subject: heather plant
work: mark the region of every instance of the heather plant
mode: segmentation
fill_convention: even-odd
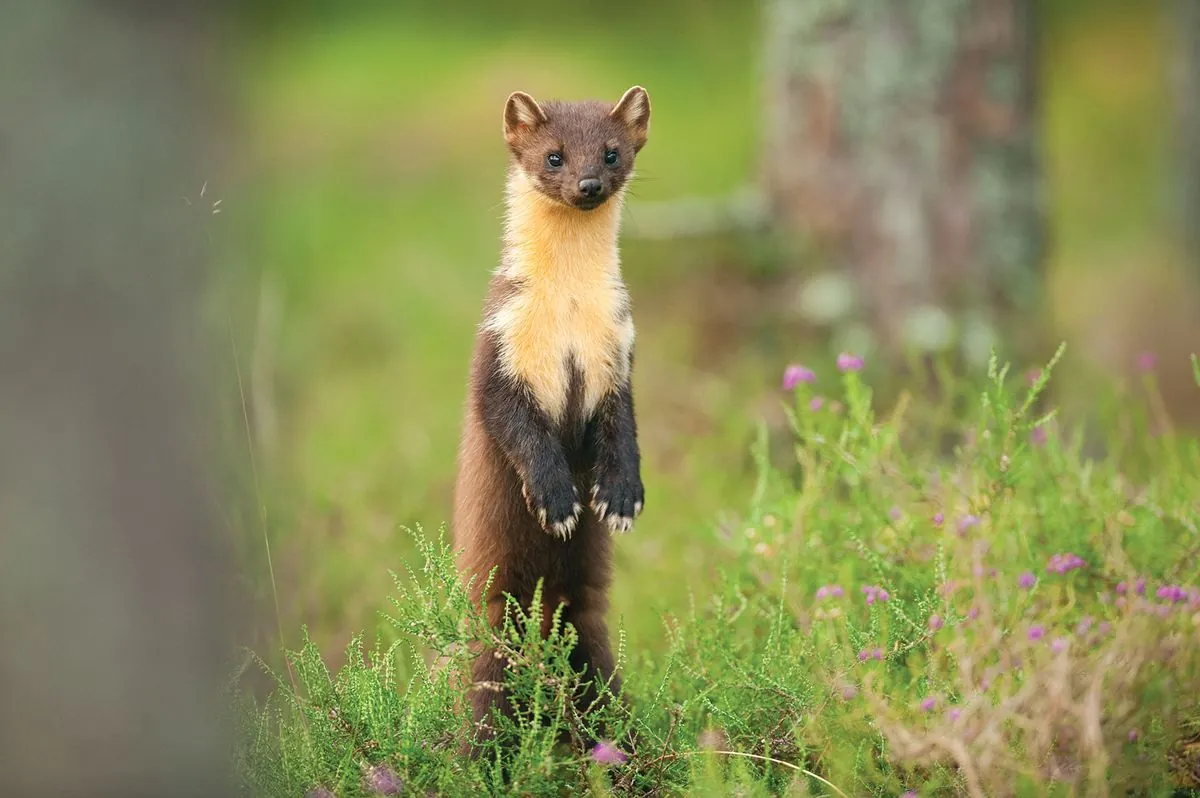
[[[1153,427],[1130,394],[1111,397],[1104,456],[1085,455],[1089,431],[1060,424],[1053,412],[1036,412],[1061,350],[1043,370],[1019,378],[992,359],[986,380],[930,406],[902,398],[885,418],[878,418],[863,358],[843,353],[829,373],[795,364],[783,376],[795,467],[775,467],[763,429],[754,451],[760,477],[745,512],[720,520],[705,542],[724,553],[717,574],[679,574],[693,585],[692,601],[663,616],[664,644],[659,652],[629,651],[615,630],[627,697],[580,718],[569,699],[582,685],[566,660],[576,636],[557,616],[548,639],[517,608],[504,630],[489,630],[457,579],[449,546],[416,530],[421,562],[399,578],[389,617],[411,649],[412,675],[400,683],[394,647],[364,655],[362,639],[352,641],[346,666],[332,675],[311,643],[290,654],[291,676],[276,673],[277,689],[263,707],[238,692],[243,730],[239,751],[248,794],[286,796],[400,794],[982,795],[1165,794],[1200,784],[1200,593],[1195,564],[1200,553],[1200,443]],[[513,663],[507,686],[528,707],[475,762],[458,756],[458,737],[468,730],[461,674],[472,647],[483,640],[502,649]],[[556,743],[561,731],[574,740],[602,739],[584,752]]]

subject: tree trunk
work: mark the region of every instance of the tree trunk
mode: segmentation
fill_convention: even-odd
[[[1000,337],[1032,331],[1039,295],[1043,249],[1040,171],[1037,147],[1033,0],[874,0],[771,0],[768,5],[768,86],[764,180],[775,225],[829,269],[803,302],[816,314],[828,311],[817,285],[845,287],[823,296],[849,296],[844,312],[829,320],[837,331],[860,331],[855,343],[893,356],[910,346],[925,351],[954,347],[977,363]]]
[[[200,153],[215,129],[202,94],[199,4],[146,0],[10,0],[0,13],[0,416],[0,796],[206,796],[231,795],[221,689],[230,672],[230,639],[223,610],[230,585],[206,468],[210,413],[202,400],[209,376],[197,313],[212,201],[200,203]]]
[[[1188,268],[1193,281],[1200,282],[1200,2],[1196,0],[1172,0],[1173,12],[1166,15],[1172,26],[1176,47],[1174,86],[1176,99],[1178,171],[1179,227],[1182,231]]]

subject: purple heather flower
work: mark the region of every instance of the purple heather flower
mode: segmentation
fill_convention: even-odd
[[[1082,567],[1086,564],[1080,557],[1070,552],[1053,555],[1048,562],[1046,568],[1047,572],[1062,574],[1075,569]]]
[[[1040,426],[1033,428],[1030,433],[1030,442],[1035,446],[1041,446],[1045,444],[1048,438],[1048,432],[1045,425],[1040,425]]]
[[[857,657],[859,662],[864,662],[868,660],[870,656],[869,652],[865,648],[858,653]]]
[[[1128,590],[1128,586],[1126,582],[1122,581],[1116,585],[1115,590],[1117,594],[1122,595],[1126,594]]]
[[[1111,624],[1107,621],[1103,621],[1098,625],[1098,630],[1099,634],[1104,635],[1108,634],[1111,630]]]
[[[810,369],[801,365],[793,364],[786,367],[783,377],[783,388],[786,392],[792,390],[801,383],[813,383],[816,379],[815,373]]]
[[[1179,585],[1166,585],[1159,588],[1156,594],[1158,598],[1166,600],[1175,603],[1181,603],[1189,601],[1192,597],[1191,591]]]
[[[813,396],[809,402],[809,409],[814,412],[818,411],[824,406],[824,399],[820,396]]]
[[[603,764],[620,764],[626,762],[628,758],[626,754],[613,745],[611,742],[602,740],[597,743],[591,750],[591,756],[594,761]]]
[[[914,790],[906,790],[899,798],[918,798],[918,793]]]
[[[872,658],[878,661],[882,661],[884,657],[883,656],[883,652],[881,648],[877,647],[872,651]]]
[[[1035,585],[1037,580],[1035,575],[1029,571],[1025,571],[1019,576],[1018,583],[1021,588],[1027,590],[1033,588]]]
[[[973,620],[977,618],[980,612],[978,606],[972,606],[968,612],[968,618]]]
[[[402,792],[403,784],[394,771],[384,765],[377,765],[369,771],[367,780],[370,788],[374,793],[382,795],[396,795]]]
[[[1148,351],[1142,351],[1137,357],[1137,367],[1141,372],[1148,372],[1154,370],[1156,366],[1157,360],[1155,353]]]
[[[838,355],[836,362],[838,370],[842,372],[858,371],[862,369],[864,365],[864,361],[862,357],[844,352]]]
[[[948,713],[949,720],[952,722],[956,722],[960,718],[961,714],[961,710],[958,708],[951,708]]]
[[[1045,630],[1043,626],[1035,624],[1029,628],[1027,635],[1030,641],[1037,641],[1043,638],[1045,633]]]
[[[944,622],[940,615],[935,614],[930,617],[928,622],[928,626],[931,631],[935,631],[939,630],[944,626]]]
[[[1143,578],[1139,578],[1135,584],[1135,592],[1140,596],[1144,596],[1146,587],[1146,580]]]
[[[851,700],[855,698],[857,693],[856,688],[852,685],[848,685],[843,688],[842,692],[842,696],[844,700]]]
[[[891,520],[896,521],[900,520],[902,516],[902,513],[899,507],[895,506],[892,506],[889,511],[889,516]]]
[[[878,586],[867,585],[860,588],[866,597],[865,602],[869,605],[878,601],[881,603],[887,602],[890,596],[886,590]]]
[[[1076,633],[1079,635],[1084,635],[1089,631],[1092,625],[1092,618],[1089,616],[1085,616],[1078,624],[1076,628]]]
[[[1068,640],[1064,637],[1057,637],[1052,641],[1051,646],[1052,650],[1056,653],[1060,653],[1068,648]]]
[[[923,712],[928,712],[935,708],[937,702],[935,697],[931,696],[927,696],[921,703],[920,707]]]
[[[1130,743],[1135,742],[1139,738],[1140,734],[1138,728],[1132,728],[1128,733],[1128,739]]]
[[[969,514],[960,519],[958,526],[958,531],[960,534],[964,533],[969,529],[979,524],[980,520],[975,514]]]
[[[940,511],[933,516],[932,521],[935,527],[940,527],[944,522],[944,513]]]
[[[826,586],[822,586],[817,589],[815,595],[816,599],[821,600],[825,599],[828,595],[828,589]]]

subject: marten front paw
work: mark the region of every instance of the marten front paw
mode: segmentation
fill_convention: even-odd
[[[644,486],[637,472],[627,475],[615,474],[611,476],[603,475],[596,483],[592,490],[591,506],[598,518],[606,523],[613,533],[629,531],[644,507]]]
[[[530,512],[547,533],[561,540],[569,539],[577,524],[582,509],[577,490],[569,478],[541,486],[536,484],[531,488],[527,482],[522,484],[522,495]]]

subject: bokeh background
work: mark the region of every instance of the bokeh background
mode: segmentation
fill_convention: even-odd
[[[179,761],[223,744],[207,689],[227,678],[226,632],[274,665],[306,627],[335,668],[352,633],[391,635],[380,615],[412,545],[404,526],[435,532],[447,521],[470,347],[500,243],[506,156],[499,126],[504,99],[517,88],[541,98],[616,98],[637,83],[653,98],[651,132],[627,206],[622,251],[640,335],[634,379],[648,502],[637,529],[618,545],[613,615],[634,655],[662,646],[661,612],[706,591],[722,568],[713,538],[754,492],[752,445],[762,425],[777,457],[787,458],[780,377],[791,362],[828,374],[839,350],[862,353],[881,402],[926,389],[927,363],[901,355],[903,330],[969,372],[993,342],[1018,370],[1044,363],[1062,340],[1070,346],[1051,388],[1067,419],[1087,420],[1100,382],[1132,379],[1153,361],[1169,416],[1178,426],[1200,423],[1187,355],[1200,345],[1200,5],[1193,0],[824,0],[611,0],[603,4],[383,1],[12,0],[0,14],[0,583],[0,663],[7,714],[0,731],[0,789],[22,795],[90,778],[126,795],[137,766],[157,793],[178,791]],[[221,794],[195,779],[196,794]]]
[[[631,192],[622,247],[640,333],[635,381],[648,499],[644,519],[620,545],[614,616],[624,618],[634,650],[659,640],[656,607],[681,606],[715,566],[703,541],[719,527],[722,512],[739,510],[754,486],[750,447],[759,419],[780,426],[779,378],[786,363],[830,364],[840,346],[864,343],[855,331],[809,325],[803,318],[806,277],[831,271],[829,259],[783,249],[756,227],[711,223],[757,213],[753,189],[787,157],[769,146],[772,19],[761,3],[672,0],[567,6],[536,0],[519,4],[439,3],[277,4],[246,20],[226,74],[239,99],[233,165],[219,182],[228,245],[244,276],[240,301],[242,371],[266,505],[281,623],[265,623],[255,646],[265,650],[280,628],[292,644],[303,622],[335,662],[351,631],[380,627],[378,613],[409,542],[401,524],[436,531],[447,519],[470,345],[499,244],[506,159],[499,122],[504,99],[518,87],[540,98],[616,98],[633,83],[647,86],[653,102],[652,133]],[[1025,356],[1045,360],[1060,340],[1069,342],[1055,401],[1086,409],[1091,380],[1131,374],[1141,351],[1154,350],[1180,392],[1175,410],[1188,413],[1186,353],[1200,338],[1180,226],[1177,63],[1182,46],[1171,3],[1038,1],[1034,77],[1038,98],[1031,122],[1041,150],[1046,245],[1038,286],[1039,305],[1019,320],[1047,333]],[[271,605],[258,518],[241,518],[248,569],[264,606]]]

